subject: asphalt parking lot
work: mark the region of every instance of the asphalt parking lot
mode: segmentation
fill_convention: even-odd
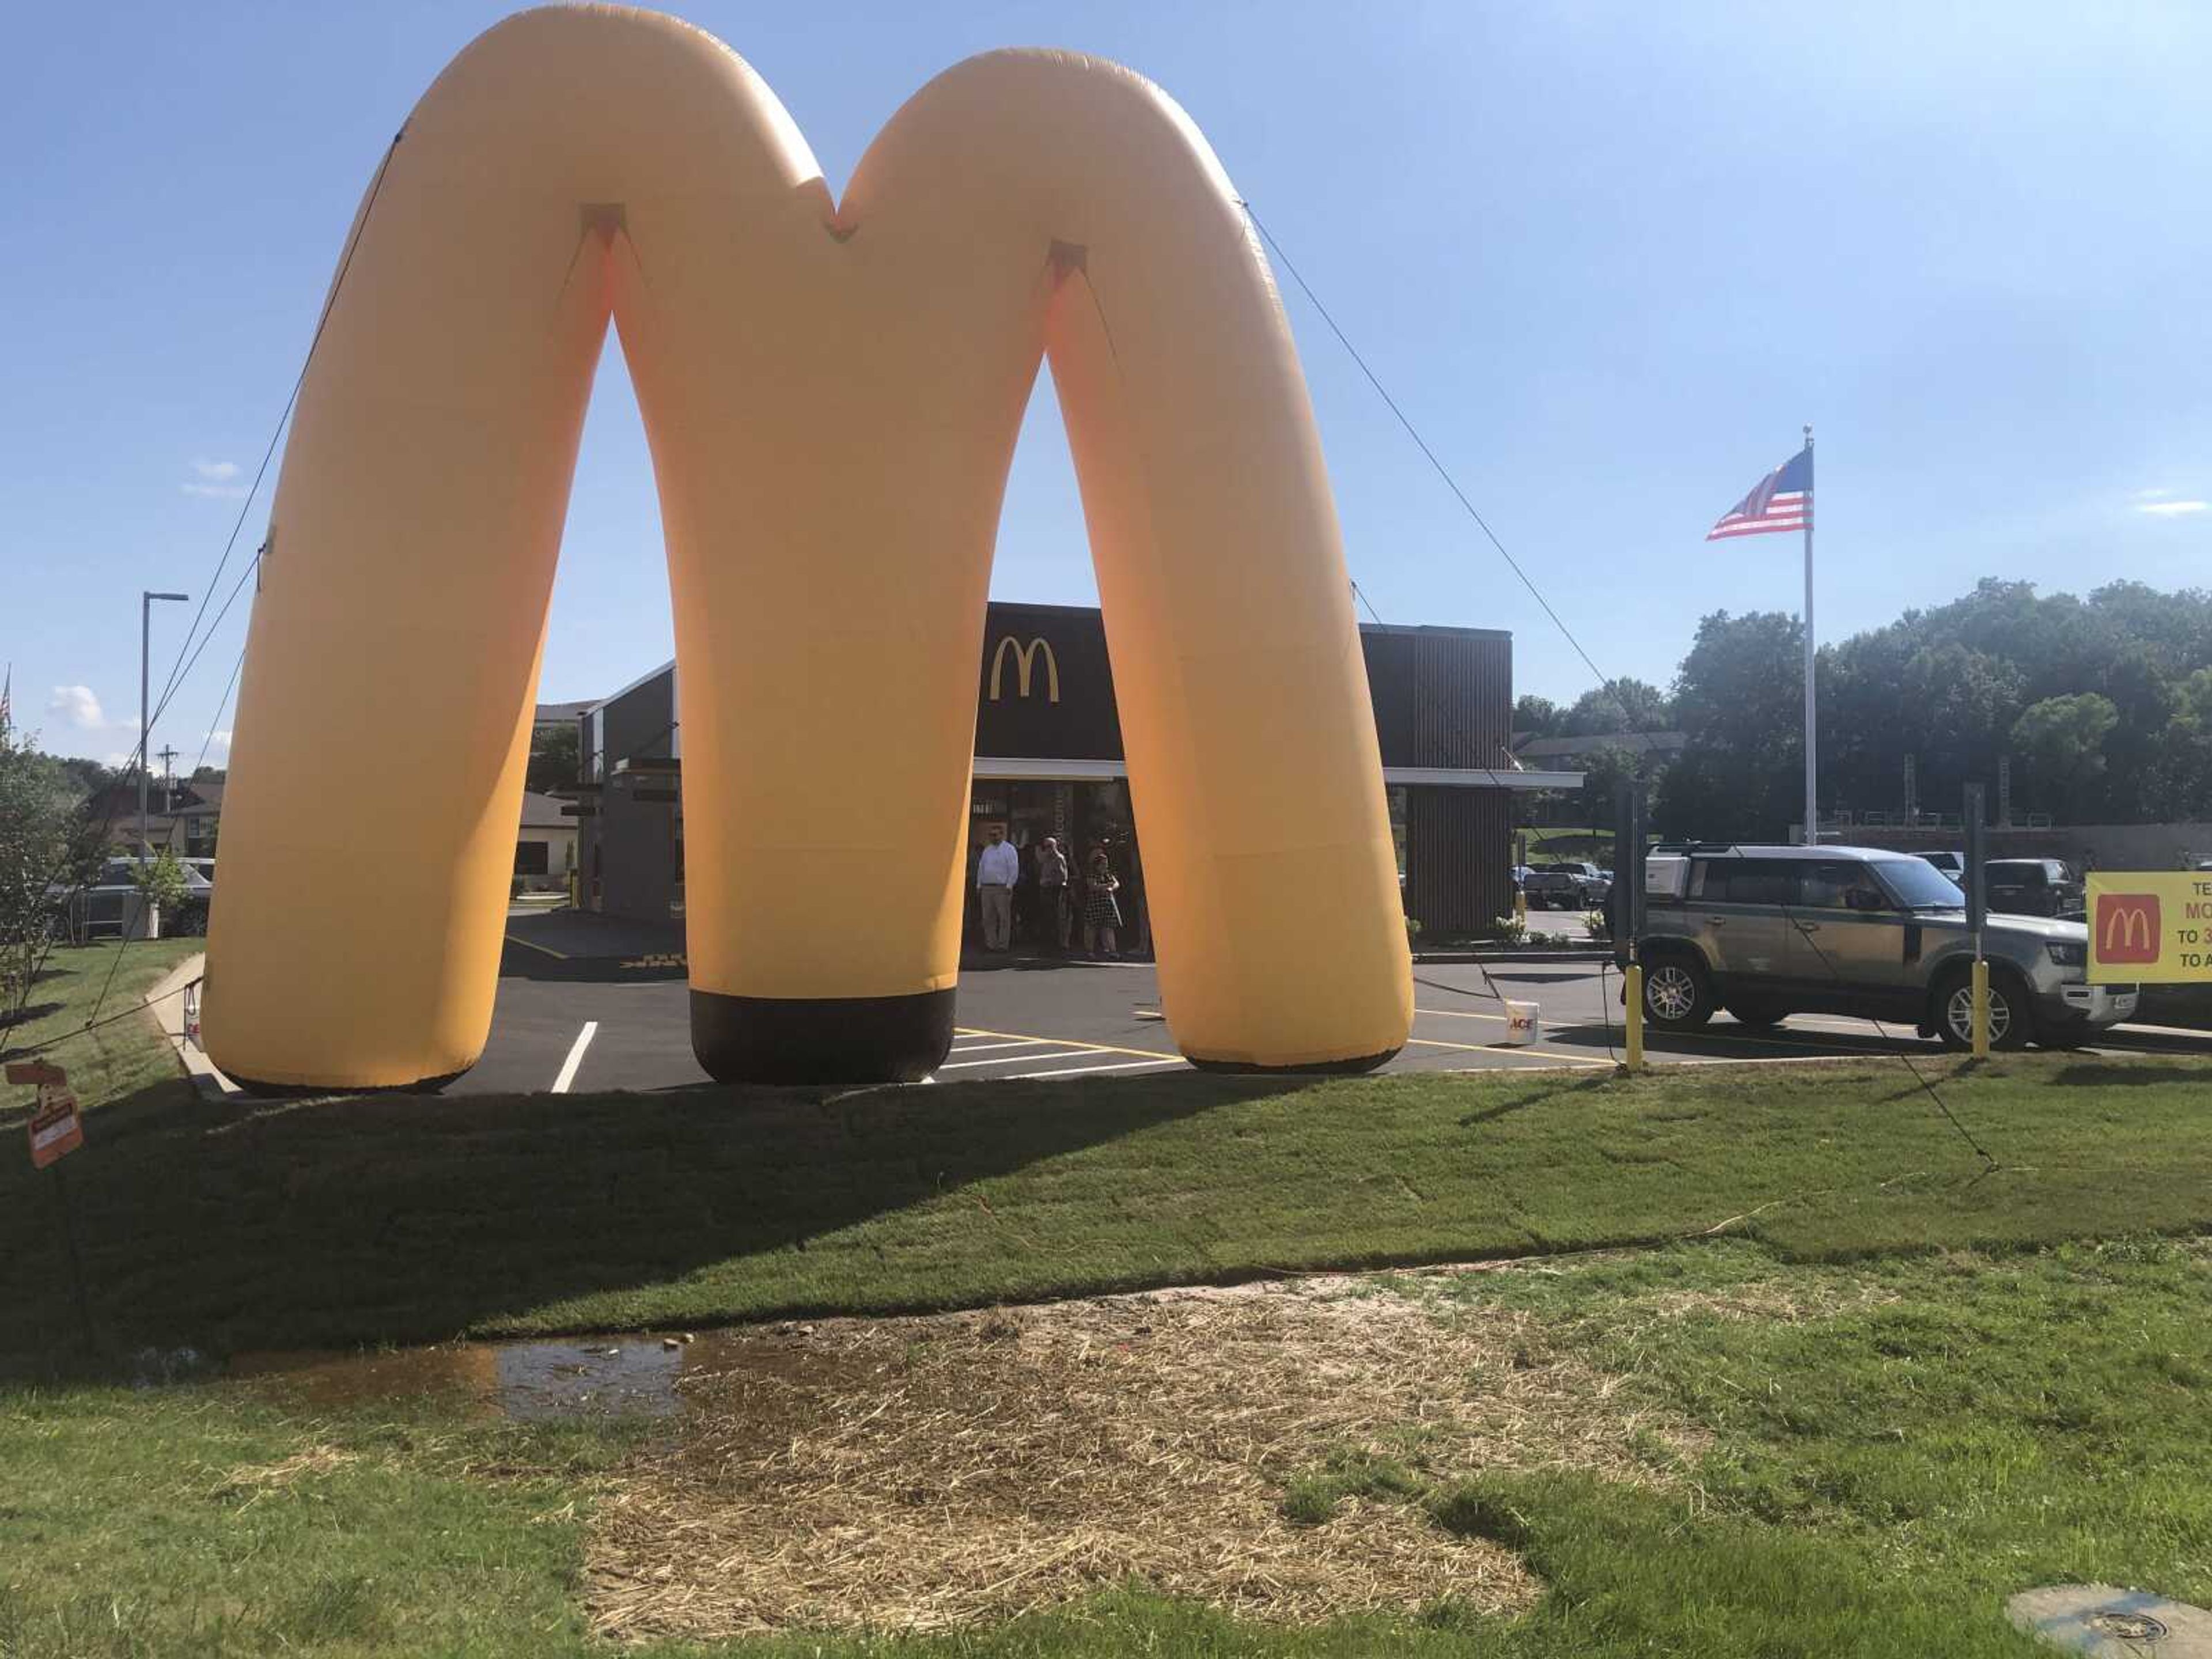
[[[511,915],[493,1030],[483,1060],[450,1088],[454,1093],[678,1089],[708,1081],[691,1054],[681,932],[562,911]],[[1155,972],[1149,963],[1091,963],[1018,956],[963,965],[954,1049],[937,1077],[941,1081],[1163,1073],[1184,1068],[1160,1012]],[[1622,1042],[1619,975],[1586,962],[1516,962],[1508,965],[1417,963],[1414,1036],[1387,1071],[1612,1067]],[[1811,1014],[1751,1033],[1722,1015],[1694,1036],[1651,1036],[1646,1054],[1656,1064],[1759,1065],[1875,1054],[1938,1054],[1941,1045],[1897,1025]],[[2090,1051],[2212,1054],[2212,1034],[2123,1025]],[[1541,1037],[1528,1046],[1505,1046],[1503,997],[1539,1005]]]

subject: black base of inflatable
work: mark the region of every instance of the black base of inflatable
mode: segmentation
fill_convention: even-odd
[[[884,998],[791,999],[737,996],[692,990],[690,994],[692,1044],[700,1064],[717,1082],[786,1085],[918,1083],[942,1064],[951,1048],[956,993],[946,990]]]
[[[1388,1063],[1401,1051],[1398,1047],[1370,1055],[1344,1060],[1284,1066],[1264,1066],[1249,1062],[1187,1057],[1194,1069],[1216,1074],[1258,1076],[1353,1075],[1371,1072]]]
[[[361,1087],[337,1085],[322,1085],[270,1083],[242,1077],[227,1072],[223,1075],[243,1092],[256,1098],[284,1099],[337,1096],[358,1096],[437,1093],[472,1069],[472,1066],[405,1085]]]

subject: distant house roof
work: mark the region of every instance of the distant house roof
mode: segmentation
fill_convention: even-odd
[[[1686,745],[1686,734],[1679,731],[1648,732],[1614,732],[1572,737],[1533,738],[1520,744],[1515,752],[1524,761],[1567,759],[1617,748],[1638,752],[1649,750],[1668,757],[1679,752]]]
[[[520,823],[522,829],[574,829],[578,821],[564,811],[569,804],[556,797],[535,792],[525,791],[523,797]]]
[[[536,704],[534,725],[539,726],[572,723],[595,706],[595,700]]]

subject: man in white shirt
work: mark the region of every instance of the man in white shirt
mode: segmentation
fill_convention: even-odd
[[[1002,951],[1010,947],[1012,892],[1020,874],[1020,860],[1014,848],[1005,842],[1003,830],[995,824],[987,830],[988,842],[978,860],[976,878],[986,951]]]

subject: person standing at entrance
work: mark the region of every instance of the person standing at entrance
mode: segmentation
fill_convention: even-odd
[[[1045,945],[1064,952],[1069,943],[1071,915],[1067,903],[1068,866],[1066,855],[1060,851],[1055,836],[1043,839],[1036,860]]]
[[[1121,920],[1115,895],[1121,883],[1112,872],[1106,850],[1102,847],[1092,851],[1087,872],[1084,916],[1084,947],[1087,955],[1110,957],[1118,956],[1117,932]]]
[[[995,824],[988,830],[988,843],[979,857],[976,878],[986,951],[1004,951],[1010,946],[1012,890],[1020,877],[1020,859],[1015,849],[1005,842],[1003,830]]]

